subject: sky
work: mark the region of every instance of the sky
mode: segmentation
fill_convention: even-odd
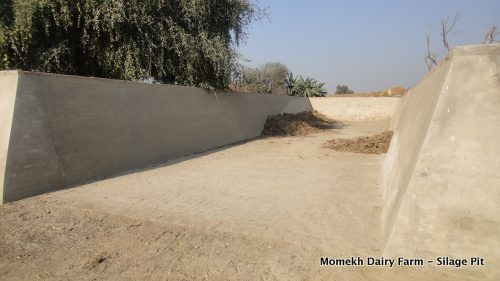
[[[426,52],[426,34],[431,30],[431,48],[441,59],[445,54],[439,35],[440,22],[441,18],[452,17],[458,12],[461,17],[455,28],[457,32],[449,37],[450,45],[455,46],[471,44],[480,44],[485,32],[490,25],[495,24],[500,28],[500,0],[375,0],[371,1],[349,0],[260,0],[256,3],[262,7],[269,7],[270,19],[252,23],[248,30],[247,42],[238,48],[249,62],[243,63],[253,67],[269,62],[281,62],[288,66],[293,73],[316,78],[319,82],[325,82],[330,93],[334,93],[336,85],[347,85],[356,92],[378,91],[397,85],[408,87],[415,85],[427,72],[424,59]]]

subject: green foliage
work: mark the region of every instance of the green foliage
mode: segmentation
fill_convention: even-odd
[[[343,85],[337,85],[335,94],[351,94],[354,92],[347,87],[349,86]]]
[[[0,0],[0,70],[9,69],[17,69],[131,80],[152,80],[158,82],[220,88],[226,88],[229,84],[231,72],[237,56],[235,49],[246,37],[245,29],[249,23],[266,15],[266,11],[259,8],[249,0]]]
[[[257,68],[247,68],[243,67],[239,71],[239,75],[233,81],[236,90],[250,92],[276,94],[286,94],[286,86],[285,82],[288,75],[288,70],[287,66],[278,62],[269,62]]]
[[[294,77],[292,73],[290,73],[286,81],[287,86],[288,90],[288,94],[291,96],[312,97],[323,97],[328,93],[323,87],[325,83],[319,83],[313,78],[307,77],[305,80],[302,76]]]

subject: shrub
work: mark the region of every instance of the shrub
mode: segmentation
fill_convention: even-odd
[[[348,86],[344,85],[337,85],[335,94],[352,94],[353,92],[354,91],[350,90]]]
[[[235,89],[240,91],[261,93],[278,94],[286,94],[286,86],[285,82],[288,75],[288,70],[287,66],[278,62],[270,62],[256,68],[246,68],[242,69],[238,80],[234,81]]]

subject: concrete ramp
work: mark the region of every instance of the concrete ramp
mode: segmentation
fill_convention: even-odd
[[[500,274],[500,78],[500,44],[481,46],[467,46],[454,49],[442,63],[404,96],[392,122],[395,134],[385,161],[385,170],[383,195],[386,201],[383,213],[386,232],[386,243],[385,254],[392,256],[411,256],[433,258],[444,256],[469,259],[476,256],[483,258],[488,266],[481,270],[471,267],[453,271],[451,273],[476,280],[496,280]]]

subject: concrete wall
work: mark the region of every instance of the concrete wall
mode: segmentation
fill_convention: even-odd
[[[5,169],[2,201],[9,201],[111,176],[129,170],[167,161],[179,157],[252,138],[260,135],[267,116],[284,112],[295,113],[312,109],[308,99],[285,96],[229,93],[209,94],[197,88],[148,84],[37,73],[15,72],[1,72],[0,76],[2,109],[0,151]],[[7,150],[5,145],[10,139],[10,143]],[[11,105],[15,96],[15,107]],[[15,86],[17,80],[17,92]]]
[[[415,87],[409,90],[402,98],[391,122],[391,128],[394,132],[390,147],[384,162],[384,170],[382,186],[383,188],[382,192],[386,203],[383,210],[383,216],[386,233],[390,234],[402,200],[406,194],[406,189],[410,179],[413,174],[415,163],[420,155],[420,151],[435,109],[435,106],[448,73],[450,62],[445,60],[439,67],[429,74]]]
[[[434,258],[438,256],[447,256],[455,258],[466,258],[477,256],[485,258],[487,266],[481,270],[453,269],[448,273],[471,280],[497,280],[500,275],[500,149],[498,142],[500,138],[500,44],[484,46],[471,46],[456,48],[449,58],[406,96],[399,114],[401,119],[395,124],[396,132],[388,158],[394,161],[392,170],[391,180],[401,183],[397,186],[391,181],[389,194],[398,189],[397,206],[386,214],[393,217],[393,225],[390,229],[385,254],[395,256],[401,255]],[[388,196],[390,203],[394,197]]]
[[[330,118],[341,121],[366,121],[387,120],[391,118],[395,110],[400,98],[398,97],[322,97],[324,98],[317,97],[309,99],[314,109]]]

